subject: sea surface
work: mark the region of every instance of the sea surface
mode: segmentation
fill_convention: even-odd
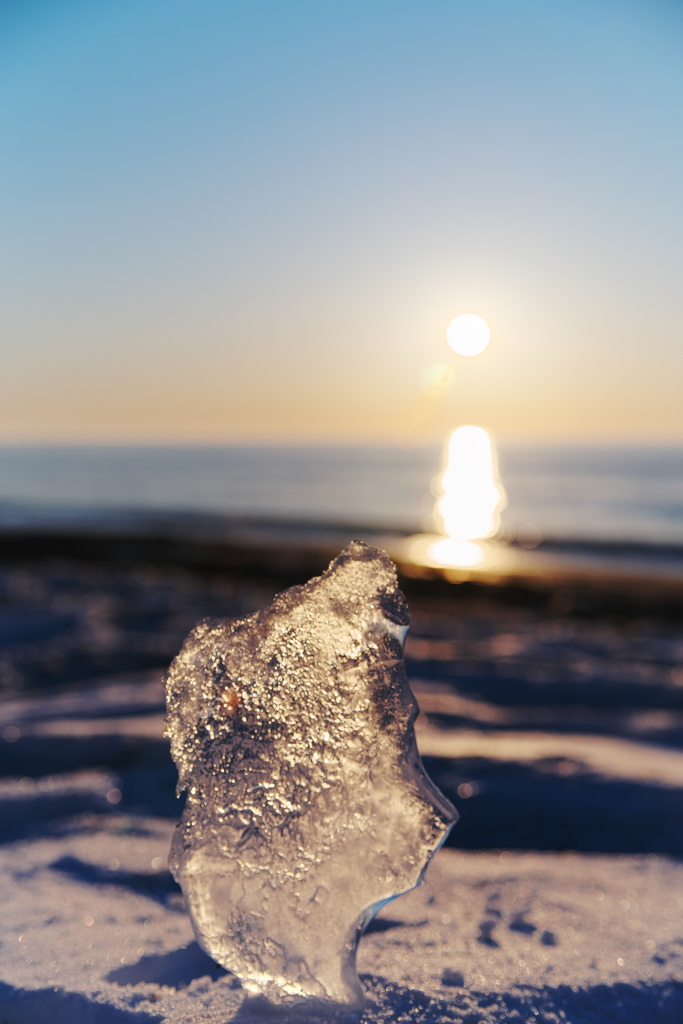
[[[0,446],[0,526],[86,522],[107,514],[202,513],[276,520],[352,525],[416,531],[430,528],[436,483],[444,461],[441,449],[434,446],[412,449],[393,447],[48,447]],[[498,448],[498,471],[508,500],[502,515],[506,535],[536,536],[542,539],[683,545],[683,447],[585,447],[509,445]]]

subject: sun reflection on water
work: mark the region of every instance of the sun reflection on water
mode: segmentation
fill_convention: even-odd
[[[428,558],[440,565],[462,568],[473,568],[483,564],[486,558],[486,554],[481,546],[473,541],[459,540],[448,538],[443,538],[430,544],[427,549]]]
[[[428,549],[428,557],[439,565],[466,567],[481,565],[486,557],[483,548],[475,542],[495,536],[500,526],[500,513],[506,502],[505,493],[498,477],[494,448],[489,433],[479,426],[461,426],[452,432],[448,441],[444,471],[439,479],[439,491],[434,514],[437,525],[445,536],[431,544]]]

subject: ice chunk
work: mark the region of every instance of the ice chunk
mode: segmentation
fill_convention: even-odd
[[[240,977],[246,989],[275,1003],[311,999],[352,1008],[362,1006],[362,992],[355,968],[356,946],[364,927],[383,904],[418,884],[429,859],[445,837],[457,813],[427,777],[416,749],[413,728],[417,707],[406,678],[402,646],[409,622],[408,609],[388,555],[361,542],[352,542],[321,576],[277,595],[270,606],[243,620],[202,621],[190,634],[167,675],[167,733],[187,802],[172,843],[170,868],[182,888],[199,943],[210,956]]]

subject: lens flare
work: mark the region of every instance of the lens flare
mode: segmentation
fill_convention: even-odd
[[[447,329],[446,336],[449,347],[458,355],[470,357],[477,355],[484,351],[489,343],[491,335],[490,329],[486,321],[480,316],[476,314],[461,314],[452,320]]]

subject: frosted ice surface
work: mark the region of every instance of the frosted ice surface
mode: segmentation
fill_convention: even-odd
[[[453,808],[426,776],[415,745],[413,723],[418,711],[403,666],[403,643],[410,619],[393,564],[384,552],[354,541],[333,561],[322,576],[281,593],[262,611],[241,620],[203,620],[190,634],[167,675],[167,733],[187,802],[172,843],[170,868],[182,888],[199,943],[210,956],[241,978],[244,988],[275,1003],[311,999],[352,1008],[362,1006],[362,992],[355,968],[356,946],[364,927],[386,902],[417,885],[429,859],[457,817]]]

